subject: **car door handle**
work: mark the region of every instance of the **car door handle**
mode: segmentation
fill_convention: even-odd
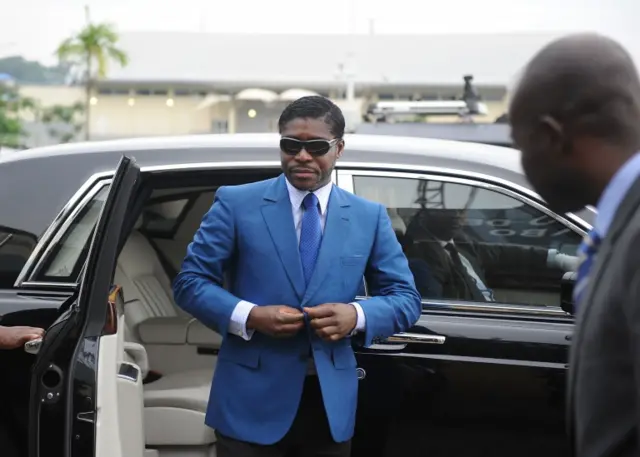
[[[24,351],[30,354],[38,354],[41,348],[42,342],[42,338],[36,338],[38,339],[31,340],[29,341],[24,344]]]
[[[391,344],[398,343],[405,344],[409,343],[426,344],[444,344],[446,337],[442,335],[427,334],[415,333],[402,332],[393,335],[382,342],[382,344],[388,343]]]

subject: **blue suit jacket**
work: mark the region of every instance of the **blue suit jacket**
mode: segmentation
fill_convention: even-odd
[[[207,425],[232,438],[260,444],[272,444],[283,438],[292,424],[300,401],[311,344],[332,435],[336,442],[346,441],[353,436],[357,398],[356,360],[349,337],[337,342],[324,342],[306,328],[292,338],[273,338],[256,332],[250,341],[229,333],[228,327],[233,310],[241,299],[260,305],[282,304],[300,308],[331,302],[351,303],[358,292],[365,274],[372,298],[361,302],[366,319],[365,345],[409,328],[419,319],[421,305],[407,261],[396,238],[384,207],[353,195],[334,186],[329,200],[325,230],[315,270],[306,290],[299,254],[290,201],[284,176],[246,185],[219,188],[211,208],[204,218],[188,249],[182,268],[174,283],[175,300],[180,307],[224,336],[214,375],[206,419]],[[225,273],[228,280],[227,291],[222,286]]]

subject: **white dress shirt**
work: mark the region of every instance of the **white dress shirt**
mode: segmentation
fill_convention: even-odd
[[[484,283],[474,269],[471,263],[462,253],[458,251],[461,261],[466,270],[468,275],[474,279],[478,288],[484,297],[486,301],[495,301],[493,297],[493,293]],[[438,241],[444,249],[448,243],[455,247],[455,244],[453,240],[448,241],[450,242]],[[451,257],[451,254],[445,248],[445,252]]]
[[[246,340],[250,340],[255,330],[247,330],[246,324],[250,311],[256,305],[247,301],[241,300],[234,309],[229,326],[229,332],[239,336]],[[304,212],[303,201],[309,191],[304,191],[297,189],[285,179],[291,203],[293,219],[298,241],[300,240],[302,216]],[[321,216],[321,228],[324,233],[329,199],[333,185],[334,184],[330,183],[314,191],[319,203]],[[353,333],[365,330],[365,318],[364,313],[361,307],[358,303],[354,302],[351,304],[356,308],[357,316],[357,323]]]

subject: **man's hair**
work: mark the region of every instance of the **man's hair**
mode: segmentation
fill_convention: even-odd
[[[623,147],[640,148],[640,80],[632,58],[618,42],[596,34],[576,34],[554,41],[541,50],[528,64],[510,103],[509,118],[512,124],[533,128],[540,123],[542,116],[549,116],[558,121],[569,136],[584,134],[593,136]]]
[[[303,118],[304,119],[322,119],[330,128],[331,134],[336,138],[341,138],[344,136],[345,124],[345,120],[340,108],[327,98],[320,96],[305,96],[294,101],[287,106],[282,113],[279,119],[278,125],[280,133],[285,129],[286,124],[295,119]]]

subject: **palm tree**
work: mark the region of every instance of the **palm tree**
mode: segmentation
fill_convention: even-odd
[[[110,60],[124,67],[128,64],[128,57],[126,53],[117,47],[119,37],[113,26],[109,24],[89,24],[77,34],[65,40],[60,44],[55,53],[61,62],[69,62],[82,68],[84,75],[85,97],[85,139],[90,140],[90,102],[95,84],[98,79],[106,77]]]

